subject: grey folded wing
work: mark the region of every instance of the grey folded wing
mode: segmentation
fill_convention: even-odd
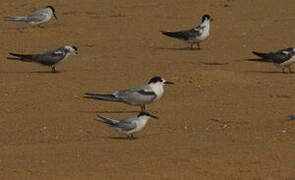
[[[203,30],[204,29],[200,26],[197,27],[189,30],[183,31],[181,31],[177,32],[179,36],[180,37],[185,40],[189,40],[196,37],[196,36],[200,36],[202,34]]]
[[[288,60],[294,56],[294,53],[293,48],[288,48],[280,50],[275,53],[269,53],[268,55],[270,58],[274,63],[278,63],[279,64],[284,62]]]
[[[135,88],[123,90],[118,91],[114,93],[115,96],[121,99],[125,102],[129,104],[138,105],[142,105],[151,103],[157,97],[156,95],[148,85],[144,85],[146,86],[142,86]]]
[[[199,34],[198,32],[200,31],[195,31],[195,29],[189,29],[191,30],[180,31],[172,32],[168,32],[162,31],[163,34],[168,36],[171,37],[181,39],[186,41],[192,39],[192,38],[197,36]]]
[[[42,9],[42,10],[35,12],[32,13],[26,16],[27,17],[27,21],[41,22],[45,20],[47,17],[48,19],[48,10],[46,9]]]
[[[66,53],[65,52],[58,49],[54,50],[52,50],[47,52],[43,54],[41,54],[33,55],[33,59],[37,62],[41,64],[50,66],[55,64],[64,59],[66,55]]]
[[[195,35],[195,36],[199,36],[202,35],[202,34],[204,31],[205,26],[200,26],[202,25],[198,26],[192,29],[192,33],[196,34]]]
[[[134,119],[135,121],[137,117],[135,116],[131,116],[133,117],[129,117],[125,119],[121,120],[114,126],[113,127],[119,128],[125,131],[129,131],[136,128],[136,124],[134,123]]]

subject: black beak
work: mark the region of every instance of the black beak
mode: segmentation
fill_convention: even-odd
[[[213,17],[212,19],[211,17],[210,21],[214,21]]]
[[[155,119],[160,119],[156,116],[152,115],[149,116]]]
[[[58,19],[56,15],[54,14],[56,13],[53,14],[56,20]]]
[[[165,81],[164,84],[175,84],[173,82],[169,81]]]

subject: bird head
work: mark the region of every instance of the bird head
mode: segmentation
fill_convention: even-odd
[[[207,14],[206,14],[202,16],[202,23],[206,21],[209,21],[210,22],[214,20]]]
[[[159,84],[163,85],[174,84],[173,82],[165,80],[165,79],[158,76],[154,76],[156,77],[151,78],[149,82],[147,83],[150,84]]]
[[[72,46],[66,45],[68,46],[64,46],[64,47],[69,53],[77,55],[78,54],[78,50],[76,46]]]
[[[57,18],[57,17],[55,13],[55,9],[51,6],[47,6],[45,7],[51,9],[55,18],[56,20]]]
[[[149,111],[145,111],[147,110],[140,112],[137,117],[142,117],[151,118],[158,119],[158,117],[154,115]]]

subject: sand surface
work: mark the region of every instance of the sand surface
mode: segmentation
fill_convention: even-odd
[[[147,0],[74,0],[68,1],[56,0],[49,3],[56,8],[57,21],[53,19],[41,28],[33,28],[23,23],[1,22],[0,79],[0,179],[188,179],[229,180],[295,180],[295,121],[288,120],[287,116],[294,113],[295,74],[282,74],[280,70],[271,64],[243,61],[249,58],[254,58],[250,51],[270,51],[294,46],[295,28],[295,0]],[[137,114],[140,108],[121,104],[83,99],[84,92],[110,93],[114,91],[144,84],[152,77],[158,75],[175,82],[174,86],[165,87],[165,94],[159,101],[147,107],[161,119],[157,120],[150,120],[145,130],[136,134],[137,140],[121,139],[119,135],[104,125],[95,121],[97,113],[117,119]],[[79,47],[79,55],[71,57],[56,68],[60,73],[52,74],[47,66],[6,60],[8,52],[27,53],[40,53],[66,44]],[[210,14],[214,19],[210,38],[201,44],[202,50],[188,50],[186,43],[160,35],[160,30],[173,31],[187,29],[199,24],[201,16],[206,13]],[[18,16],[40,9],[48,3],[36,0],[18,1],[2,0],[0,16]]]

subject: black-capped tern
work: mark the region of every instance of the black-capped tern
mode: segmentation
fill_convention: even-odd
[[[164,35],[178,39],[183,40],[188,43],[190,44],[190,48],[192,49],[194,48],[194,44],[197,44],[199,50],[200,48],[200,43],[208,38],[210,34],[210,22],[214,20],[210,17],[210,16],[206,14],[207,15],[203,15],[201,24],[198,26],[194,28],[188,30],[173,32],[161,31]]]
[[[128,138],[134,138],[133,133],[140,131],[144,128],[149,119],[152,118],[158,119],[158,117],[157,117],[150,112],[148,111],[141,111],[137,116],[133,116],[125,118],[121,120],[115,120],[108,118],[105,117],[98,114],[97,115],[98,118],[100,118],[99,122],[102,122],[109,125],[110,127],[116,131],[121,134],[126,134]]]
[[[145,110],[145,106],[152,103],[157,100],[162,96],[164,92],[164,88],[163,86],[167,84],[174,84],[174,83],[157,76],[158,77],[153,77],[148,83],[148,84],[133,88],[124,90],[120,90],[115,92],[112,94],[103,94],[85,93],[85,97],[94,99],[110,101],[118,102],[122,102],[131,105],[139,106],[141,107],[141,111]]]
[[[71,46],[67,45],[53,50],[51,50],[42,54],[24,54],[8,53],[11,55],[16,57],[9,57],[6,59],[13,60],[17,60],[25,62],[33,62],[38,63],[42,65],[50,66],[52,70],[52,72],[56,72],[55,65],[61,61],[66,59],[69,55],[74,54],[78,54],[78,50],[75,46]]]

